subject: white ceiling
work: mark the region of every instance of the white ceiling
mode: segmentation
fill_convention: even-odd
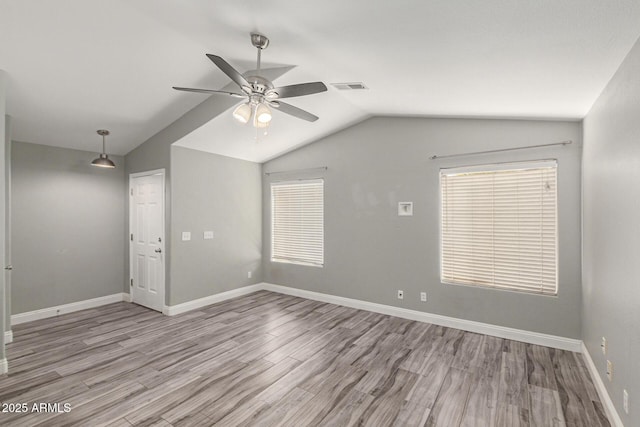
[[[374,1],[206,0],[101,0],[0,0],[0,68],[8,73],[8,111],[12,118],[14,140],[94,151],[99,151],[101,139],[94,131],[103,127],[113,132],[107,141],[108,153],[125,154],[204,100],[203,95],[175,92],[171,85],[220,89],[230,81],[205,57],[205,53],[217,53],[241,71],[254,67],[255,51],[249,40],[249,31],[259,31],[271,38],[271,45],[262,53],[265,63],[297,66],[275,81],[277,86],[321,79],[325,83],[363,81],[370,90],[345,92],[330,87],[328,92],[288,101],[321,117],[313,124],[275,113],[268,135],[255,139],[255,130],[233,124],[229,114],[222,114],[179,141],[179,145],[260,162],[372,115],[459,116],[582,119],[640,35],[640,3],[636,0],[542,0],[525,2],[505,0],[418,0]]]

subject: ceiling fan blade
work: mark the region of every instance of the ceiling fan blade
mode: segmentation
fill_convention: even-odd
[[[210,54],[206,54],[208,58],[230,78],[241,88],[246,88],[250,87],[249,82],[236,70],[228,63],[222,58],[218,56]]]
[[[221,94],[233,96],[233,97],[244,98],[246,97],[246,95],[238,93],[225,91],[216,90],[202,89],[191,88],[177,87],[173,87],[173,89],[180,91],[192,92],[210,94]]]
[[[309,82],[311,83],[306,83],[290,85],[276,88],[268,91],[267,97],[280,98],[286,98],[303,96],[323,92],[328,90],[325,84],[321,82]]]
[[[310,122],[314,122],[320,118],[306,111],[292,105],[278,101],[270,101],[269,105],[285,113],[301,119],[306,120]]]

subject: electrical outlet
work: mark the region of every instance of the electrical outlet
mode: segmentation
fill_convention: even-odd
[[[609,381],[612,381],[613,371],[613,366],[611,361],[609,360],[607,360],[607,367],[606,374]]]
[[[627,390],[625,390],[627,389],[623,390],[623,408],[626,414],[629,414],[629,396]]]
[[[248,271],[247,276],[249,279],[252,278],[252,271]]]
[[[426,292],[421,292],[420,294],[420,298],[422,302],[426,302],[427,300],[427,296]]]
[[[606,337],[602,337],[601,346],[602,353],[606,355],[607,349]]]
[[[189,232],[182,232],[181,238],[182,236],[182,241],[190,241],[191,239],[191,233]]]
[[[399,299],[403,299],[404,295],[403,290],[398,290],[397,293],[397,298]]]

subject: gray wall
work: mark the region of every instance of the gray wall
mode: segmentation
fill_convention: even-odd
[[[210,97],[136,148],[125,156],[125,174],[127,182],[130,174],[158,169],[165,169],[165,234],[166,238],[165,247],[166,259],[172,260],[171,206],[172,200],[172,183],[171,144],[215,117],[230,106],[224,101],[234,103],[224,98],[222,102],[214,97]],[[165,266],[166,289],[165,296],[165,303],[169,305],[169,297],[171,293],[171,263],[167,262]],[[127,196],[125,211],[125,235],[129,236],[129,199]],[[124,255],[125,270],[129,276],[129,243],[125,241]],[[123,291],[129,293],[129,285],[125,283]]]
[[[581,273],[580,268],[580,195],[581,125],[577,122],[407,118],[379,118],[372,119],[264,164],[264,171],[283,171],[324,166],[329,169],[320,174],[279,174],[263,178],[263,275],[266,282],[476,321],[573,338],[580,338]],[[542,159],[557,158],[559,166],[559,292],[557,297],[535,295],[479,288],[441,284],[439,278],[439,168],[483,163]],[[320,176],[325,177],[325,267],[320,268],[270,262],[270,181]],[[571,146],[429,161],[429,156],[556,142],[569,139],[576,142]],[[397,217],[398,201],[414,201],[414,217]],[[421,291],[427,291],[428,301],[422,304],[418,298]],[[405,290],[404,301],[396,298],[397,289]]]
[[[14,141],[12,147],[13,286],[12,314],[20,313],[122,292],[125,274],[122,250],[124,243],[124,205],[126,192],[122,157],[113,156],[117,169],[103,169],[90,166],[97,153],[24,143]]]
[[[230,107],[234,102],[233,98],[210,97],[143,143],[125,156],[125,175],[128,183],[129,174],[158,169],[165,169],[165,234],[166,238],[165,247],[166,259],[172,260],[172,229],[171,224],[172,184],[171,145],[184,136],[206,123]],[[167,262],[165,266],[166,289],[165,296],[165,303],[169,304],[171,292],[171,263]],[[129,199],[127,196],[125,211],[125,235],[129,236]],[[125,241],[124,254],[125,270],[129,276],[129,243]],[[129,293],[129,286],[125,283],[123,291]]]
[[[4,247],[5,237],[4,233],[5,223],[4,219],[5,213],[4,183],[5,177],[5,163],[4,159],[5,141],[7,136],[5,116],[6,108],[6,73],[0,69],[0,158],[0,181],[2,181],[0,188],[0,247],[0,267],[4,267],[5,257],[5,245]],[[3,273],[0,277],[0,295],[1,299],[0,304],[0,362],[5,358],[5,344],[4,331],[7,329],[5,320],[7,316],[8,306],[8,296],[5,289],[5,276]]]
[[[171,259],[171,237],[170,233],[171,213],[170,205],[171,201],[171,182],[170,149],[173,138],[167,135],[168,132],[166,128],[130,152],[124,158],[124,178],[128,189],[130,174],[165,168],[165,259]],[[127,278],[124,282],[122,292],[130,293],[129,277],[130,261],[130,250],[129,241],[125,240],[122,248],[124,268]],[[125,206],[122,213],[124,225],[124,236],[129,236],[129,202],[130,198],[125,196]],[[169,288],[170,263],[165,263],[166,290]],[[168,292],[165,292],[165,304],[168,299]]]
[[[179,147],[171,147],[172,180],[172,241],[170,306],[244,286],[261,282],[261,256],[262,244],[261,217],[262,213],[261,198],[261,166],[255,163]],[[214,240],[203,240],[204,230],[214,231]],[[190,231],[192,240],[181,241],[182,231]],[[252,278],[248,279],[248,271],[252,271]]]
[[[12,261],[11,234],[11,153],[12,142],[11,144],[11,118],[7,115],[5,118],[5,144],[4,142],[5,152],[4,154],[5,158],[4,164],[5,170],[5,207],[4,211],[5,215],[5,265],[11,265]],[[11,284],[12,272],[9,270],[4,270],[5,284],[5,331],[11,331]]]
[[[618,412],[626,426],[637,425],[640,415],[640,283],[640,82],[640,42],[637,42],[584,121],[583,198],[583,340],[600,373]],[[626,387],[630,396],[630,414],[626,415],[622,409],[622,391]],[[605,373],[607,357],[614,363],[614,377],[612,382],[607,381]],[[604,356],[600,349],[600,337],[607,337],[608,355]]]

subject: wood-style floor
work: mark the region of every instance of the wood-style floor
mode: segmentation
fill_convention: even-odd
[[[119,303],[13,327],[16,341],[8,346],[10,375],[0,376],[0,403],[27,403],[30,411],[34,403],[70,403],[71,412],[0,413],[0,426],[60,426],[64,425],[227,426],[339,426],[354,425],[377,426],[609,426],[601,404],[580,354],[533,345],[263,291],[170,318],[133,304]]]

